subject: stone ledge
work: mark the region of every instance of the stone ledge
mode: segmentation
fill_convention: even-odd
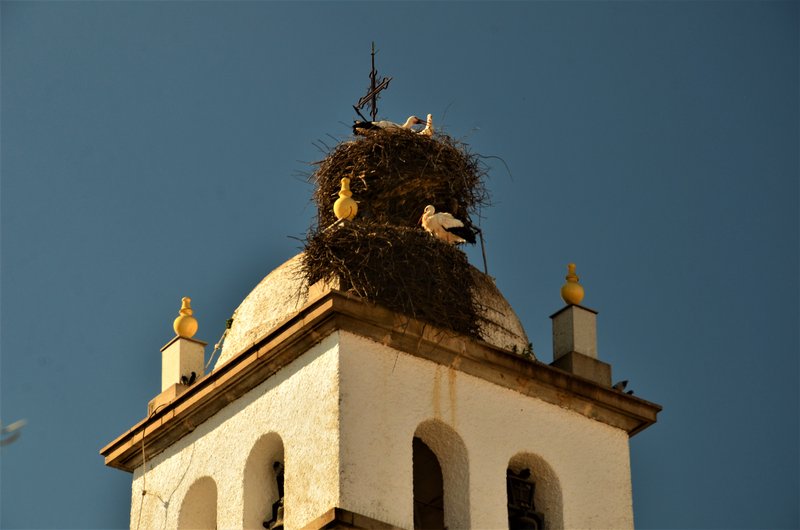
[[[476,340],[440,329],[347,294],[332,290],[311,301],[296,314],[277,326],[258,341],[200,380],[148,417],[139,422],[100,451],[106,465],[131,472],[143,463],[143,452],[151,459],[228,405],[293,361],[331,333],[341,330],[359,335],[412,355],[441,364],[501,386],[577,412],[625,431],[632,436],[656,422],[659,405],[615,391],[608,387]]]
[[[327,530],[350,529],[381,530],[401,530],[401,528],[354,512],[337,507],[330,510],[310,523],[304,526],[302,530]]]
[[[549,365],[606,386],[611,386],[611,366],[607,363],[586,355],[572,351],[560,357]]]
[[[185,392],[190,386],[179,383],[177,383],[172,385],[153,398],[148,404],[148,417],[152,415],[157,409],[166,405]]]

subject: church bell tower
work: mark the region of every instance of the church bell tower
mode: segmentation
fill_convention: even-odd
[[[174,325],[176,336],[162,349],[162,391],[149,403],[147,416],[101,450],[107,465],[132,473],[131,528],[362,529],[495,529],[634,528],[628,439],[654,423],[661,407],[612,387],[611,366],[600,359],[596,337],[597,312],[582,305],[583,288],[571,263],[562,292],[565,305],[552,315],[554,360],[539,360],[516,314],[487,273],[470,265],[460,246],[484,237],[472,219],[488,195],[483,185],[484,167],[458,142],[434,129],[431,116],[417,123],[360,122],[355,136],[332,149],[313,174],[318,215],[303,252],[267,274],[236,309],[213,369],[205,370],[206,343],[193,338],[199,327],[187,298]],[[544,301],[555,295],[530,293]],[[196,308],[212,302],[194,300]]]

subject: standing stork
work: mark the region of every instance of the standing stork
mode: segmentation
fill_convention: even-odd
[[[447,212],[441,212],[437,213],[433,205],[427,205],[425,208],[421,218],[421,222],[424,229],[435,237],[452,244],[463,243],[469,242],[474,244],[476,242],[474,229],[465,226],[461,220],[457,219]]]

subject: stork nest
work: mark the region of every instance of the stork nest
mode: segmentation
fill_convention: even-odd
[[[350,178],[353,197],[359,204],[358,219],[409,227],[417,225],[426,205],[434,205],[436,210],[449,212],[471,226],[471,214],[477,214],[479,207],[489,205],[489,195],[482,181],[489,170],[478,155],[470,153],[465,145],[444,134],[430,137],[400,128],[370,132],[366,136],[342,143],[332,149],[328,156],[320,162],[311,179],[317,186],[313,197],[318,209],[317,225],[324,229],[337,221],[331,209],[337,198],[343,176]]]
[[[418,228],[392,225],[374,220],[357,218],[353,221],[340,223],[310,236],[306,243],[302,271],[310,286],[320,280],[339,278],[341,289],[382,305],[390,309],[458,333],[479,338],[478,309],[472,295],[475,282],[466,255],[452,245],[442,242]]]

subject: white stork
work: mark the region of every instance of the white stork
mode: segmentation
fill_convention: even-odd
[[[404,129],[410,129],[414,125],[427,123],[414,115],[408,117],[408,118],[404,124],[399,124],[386,120],[371,122],[358,121],[354,123],[353,128],[354,134],[359,134],[364,135],[366,131],[380,130],[397,128]]]
[[[462,221],[453,217],[450,213],[444,212],[436,213],[433,205],[428,205],[425,208],[421,218],[421,222],[424,229],[434,236],[446,242],[455,244],[468,242],[475,243],[475,233],[469,228],[465,227]]]
[[[426,123],[426,127],[420,131],[419,130],[419,134],[429,136],[433,136],[434,132],[432,114],[428,114],[427,117]]]

